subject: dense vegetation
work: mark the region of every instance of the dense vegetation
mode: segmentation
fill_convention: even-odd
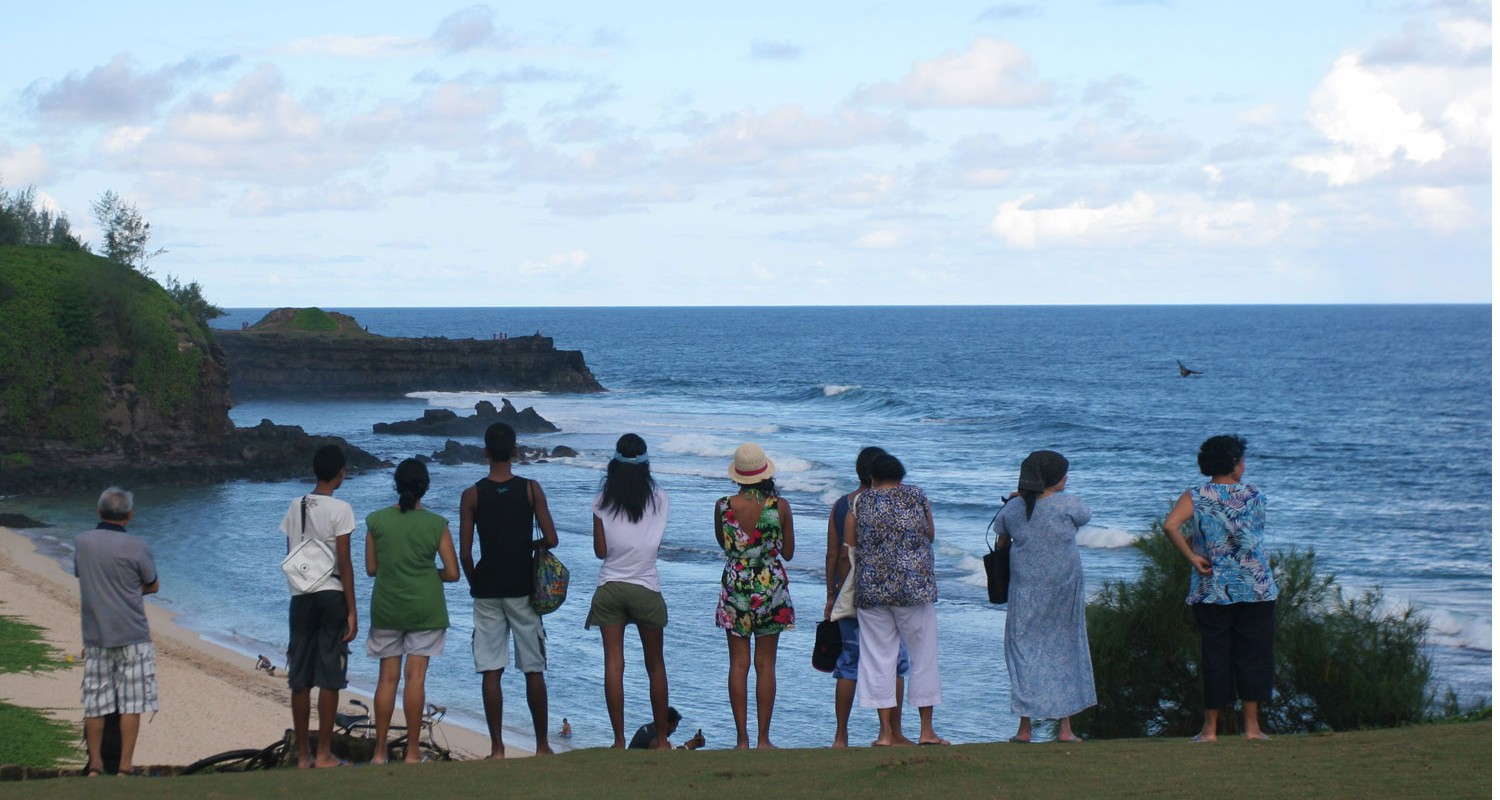
[[[79,756],[77,727],[47,716],[40,711],[0,702],[0,751],[0,763],[36,767],[48,767],[76,760]],[[0,615],[0,672],[26,672],[56,669],[66,666],[58,651],[40,639],[43,629]]]
[[[1331,575],[1318,575],[1314,552],[1293,550],[1272,556],[1280,594],[1277,602],[1275,697],[1263,706],[1264,724],[1272,734],[1398,726],[1422,721],[1434,705],[1431,662],[1423,647],[1429,622],[1412,608],[1389,609],[1378,589],[1352,597],[1344,594]],[[1184,736],[1197,732],[1202,722],[1202,685],[1198,674],[1199,640],[1189,607],[1183,602],[1189,587],[1189,567],[1160,530],[1160,523],[1135,545],[1147,559],[1136,582],[1107,582],[1086,611],[1100,705],[1077,720],[1075,727],[1094,737]],[[1238,715],[1221,714],[1221,734],[1238,730]]]
[[[99,445],[104,423],[102,416],[106,376],[118,368],[158,416],[170,416],[189,399],[197,386],[207,344],[207,332],[159,285],[130,267],[82,251],[52,247],[0,246],[0,433],[27,433],[78,445]],[[182,332],[201,346],[179,349]]]

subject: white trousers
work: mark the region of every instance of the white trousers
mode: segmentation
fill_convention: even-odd
[[[911,667],[906,678],[908,704],[919,708],[940,705],[942,700],[937,641],[937,618],[934,603],[918,606],[882,606],[858,609],[860,653],[857,690],[860,706],[868,708],[893,708],[897,703],[896,689],[897,665],[901,643],[906,645]]]

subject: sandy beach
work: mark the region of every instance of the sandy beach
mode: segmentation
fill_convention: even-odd
[[[252,659],[204,640],[200,635],[176,624],[171,613],[148,602],[147,607],[157,659],[160,712],[143,719],[136,754],[137,765],[184,765],[211,754],[237,748],[260,748],[278,739],[291,724],[286,679],[254,670]],[[46,642],[75,657],[82,651],[77,580],[46,555],[37,553],[32,539],[0,527],[0,613],[43,628]],[[0,674],[0,701],[46,710],[59,720],[77,724],[83,719],[80,698],[81,660],[70,668],[50,672]],[[438,724],[456,758],[476,758],[488,752],[488,738],[482,734],[456,725]],[[507,742],[507,755],[530,755]],[[363,696],[345,690],[340,700],[352,696]]]

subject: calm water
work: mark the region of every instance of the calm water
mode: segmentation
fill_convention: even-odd
[[[569,603],[548,619],[552,728],[569,717],[576,747],[607,744],[598,635],[581,627],[598,568],[591,549],[589,504],[617,435],[637,431],[651,446],[653,470],[674,504],[660,571],[672,618],[666,639],[672,701],[685,715],[684,730],[703,728],[711,747],[732,745],[733,733],[725,692],[726,647],[712,619],[722,561],[709,524],[714,499],[732,490],[724,471],[736,445],[753,438],[770,452],[796,516],[797,556],[789,566],[802,625],[782,636],[774,738],[782,745],[816,746],[831,740],[833,680],[808,665],[820,602],[828,507],[853,482],[852,459],[860,446],[878,443],[900,456],[936,506],[941,661],[946,702],[936,713],[939,730],[956,742],[1000,739],[1013,732],[1002,646],[1004,610],[985,604],[978,557],[998,498],[1014,487],[1019,460],[1032,449],[1057,448],[1073,461],[1069,487],[1095,510],[1082,538],[1088,584],[1133,578],[1140,562],[1129,546],[1196,476],[1197,443],[1210,434],[1236,431],[1251,440],[1247,476],[1270,496],[1269,539],[1274,547],[1311,547],[1347,589],[1382,587],[1393,603],[1416,603],[1431,619],[1438,679],[1472,700],[1491,694],[1491,310],[1488,306],[1400,307],[1240,307],[764,309],[347,309],[378,334],[486,338],[541,330],[562,348],[581,349],[608,394],[589,396],[506,393],[519,407],[533,405],[563,432],[521,437],[524,444],[573,446],[580,458],[519,468],[546,488],[574,583]],[[300,482],[139,490],[136,531],[151,538],[162,572],[161,602],[182,612],[184,622],[248,653],[279,653],[285,644],[285,588],[277,566],[285,547],[275,525]],[[371,424],[415,417],[431,406],[463,411],[496,395],[427,393],[386,401],[254,401],[232,410],[239,425],[270,419],[340,436],[392,460],[440,449],[441,438],[375,436]],[[462,584],[448,588],[453,622],[447,653],[433,663],[428,697],[472,718],[480,714],[478,683],[471,671],[467,593]],[[10,499],[7,507],[79,528],[91,521],[92,495]],[[428,506],[456,524],[459,493],[483,468],[434,466]],[[394,500],[388,473],[355,477],[340,492],[360,517]],[[627,671],[627,719],[631,730],[649,715],[643,670],[633,644]],[[509,727],[528,729],[521,677],[505,675]],[[376,673],[359,639],[350,680],[367,688]],[[873,712],[855,709],[854,742],[874,738]],[[217,324],[234,329],[264,312],[240,309]],[[53,530],[44,542],[64,553],[68,536]],[[356,592],[366,614],[370,584],[361,578]],[[1182,380],[1177,358],[1205,374]]]

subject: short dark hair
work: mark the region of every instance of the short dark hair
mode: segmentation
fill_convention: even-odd
[[[894,480],[899,481],[903,479],[906,473],[904,466],[896,457],[887,453],[882,453],[871,462],[869,470],[872,481],[877,480]]]
[[[313,458],[313,471],[319,482],[326,482],[333,480],[346,465],[345,454],[340,446],[333,444],[329,444],[319,447],[316,451]]]
[[[1203,475],[1211,477],[1232,473],[1238,463],[1245,456],[1247,441],[1238,435],[1217,435],[1205,440],[1200,447],[1197,458],[1200,471]]]
[[[860,451],[855,462],[855,468],[858,479],[861,486],[869,486],[871,482],[870,465],[879,456],[888,454],[884,449],[876,446],[867,446]]]
[[[680,713],[675,707],[669,706],[667,713],[668,724],[675,724],[681,721],[682,717]]]
[[[400,463],[395,472],[395,486],[399,496],[399,508],[402,513],[412,510],[429,489],[430,479],[428,470],[424,463],[414,458],[409,458]]]
[[[486,430],[484,436],[485,447],[488,452],[488,457],[491,463],[501,463],[510,461],[515,452],[516,444],[516,432],[512,426],[503,422],[494,422]]]

